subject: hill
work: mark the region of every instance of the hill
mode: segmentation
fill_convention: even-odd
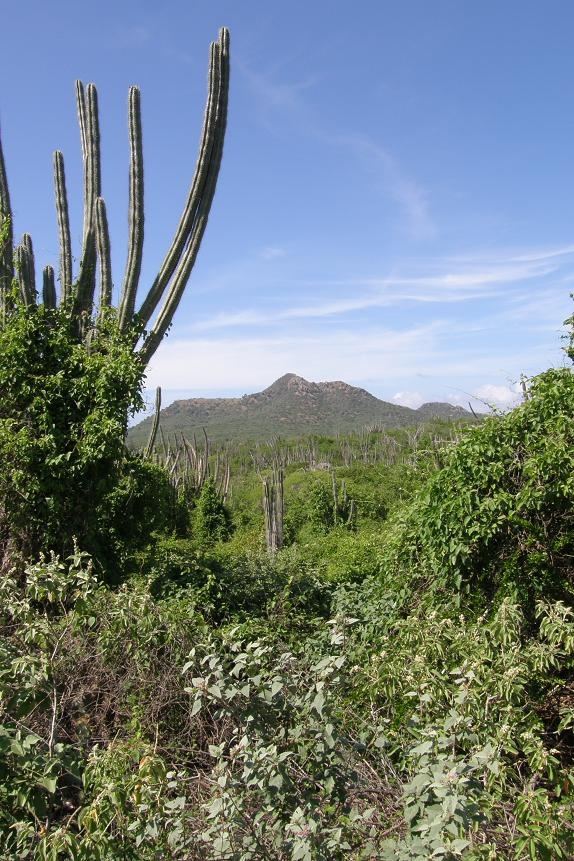
[[[161,411],[160,423],[165,435],[182,432],[189,438],[205,429],[210,439],[220,441],[226,440],[267,439],[273,436],[290,437],[309,434],[330,435],[359,431],[365,427],[378,429],[415,426],[434,417],[452,419],[472,419],[471,414],[462,408],[443,403],[426,403],[417,410],[380,400],[365,390],[340,381],[312,383],[296,374],[287,373],[261,392],[245,395],[240,398],[198,398],[176,401]],[[151,416],[129,430],[129,443],[137,447],[147,439],[151,424]]]

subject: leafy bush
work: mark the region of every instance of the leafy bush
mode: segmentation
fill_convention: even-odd
[[[354,527],[354,502],[347,495],[344,483],[339,489],[334,472],[331,477],[330,487],[323,481],[313,482],[306,503],[307,519],[317,532],[324,533],[337,526]]]
[[[98,508],[115,485],[121,473],[127,417],[141,406],[142,365],[133,355],[133,334],[121,334],[111,315],[101,321],[94,327],[89,345],[78,343],[67,308],[25,307],[18,303],[0,331],[0,456],[3,466],[0,476],[0,552],[7,556],[5,564],[19,555],[32,558],[49,550],[65,555],[72,550],[74,536],[85,549],[98,551]]]
[[[193,542],[184,540],[164,539],[159,541],[148,561],[147,573],[152,594],[161,598],[185,596],[210,624],[237,624],[259,619],[267,626],[269,618],[273,618],[276,627],[286,633],[285,626],[295,626],[295,622],[302,625],[316,617],[328,618],[331,592],[329,585],[321,581],[296,550],[285,549],[272,558],[265,552],[248,552],[238,553],[235,547],[220,545],[208,551],[198,551]]]
[[[56,730],[59,700],[54,678],[54,669],[64,647],[58,618],[67,614],[69,606],[81,605],[88,600],[95,587],[93,575],[82,554],[76,553],[67,566],[54,559],[29,567],[26,573],[26,589],[21,591],[14,579],[5,575],[0,582],[0,630],[2,634],[0,641],[0,852],[3,858],[29,858],[46,826],[41,825],[66,815],[76,806],[81,782],[82,755]]]
[[[201,728],[185,706],[181,665],[197,637],[198,627],[185,604],[160,610],[145,592],[135,586],[112,593],[98,583],[84,554],[76,552],[67,565],[54,558],[27,567],[23,584],[5,576],[0,583],[1,610],[0,671],[0,857],[5,858],[70,858],[100,861],[111,858],[157,858],[157,821],[161,819],[165,846],[175,810],[173,786],[168,786],[167,769],[156,747],[166,751],[196,733],[201,736]]]
[[[312,529],[302,529],[299,534],[299,543],[300,551],[321,576],[331,583],[361,582],[364,578],[381,574],[382,558],[380,550],[380,533],[378,529],[364,527],[355,533],[344,527],[331,529],[326,535],[317,535]]]
[[[458,446],[452,450],[448,464],[430,481],[398,528],[395,563],[407,568],[426,571],[440,584],[453,588],[464,582],[478,603],[509,595],[533,607],[537,597],[553,597],[571,601],[574,596],[572,559],[574,554],[574,378],[570,369],[551,369],[532,381],[529,399],[506,416],[489,419],[467,433]]]
[[[94,540],[97,558],[103,564],[108,582],[120,582],[126,579],[136,554],[151,543],[154,533],[176,530],[187,513],[186,507],[179,498],[164,469],[160,466],[144,460],[138,456],[126,455],[122,468],[115,485],[105,496],[98,507],[96,513],[98,532]]]
[[[193,712],[209,709],[210,716],[228,727],[220,743],[208,749],[214,761],[209,796],[204,804],[206,823],[200,837],[204,845],[204,857],[220,861],[235,859],[246,861],[264,858],[295,859],[302,861],[370,857],[373,808],[367,805],[368,791],[364,794],[359,775],[362,763],[358,745],[341,733],[335,710],[337,688],[343,683],[341,671],[346,657],[331,654],[310,665],[286,651],[278,658],[264,642],[227,643],[201,655],[194,649],[186,665]],[[393,792],[384,779],[379,784],[390,792],[389,807],[393,807]]]
[[[559,602],[538,604],[539,634],[529,638],[527,621],[520,607],[506,599],[491,617],[483,616],[474,621],[460,614],[454,602],[422,609],[403,620],[396,620],[378,643],[379,658],[372,660],[360,685],[375,704],[379,720],[387,726],[388,745],[396,748],[399,763],[411,776],[404,789],[407,820],[415,843],[429,853],[453,840],[467,837],[468,816],[472,815],[476,834],[472,857],[489,857],[486,847],[506,853],[501,857],[522,858],[521,852],[530,851],[532,858],[563,858],[574,848],[572,832],[566,823],[571,822],[574,810],[568,709],[561,714],[547,708],[561,690],[567,697],[569,686],[559,678],[570,678],[574,664],[574,617],[571,610]],[[470,776],[469,765],[480,776],[480,785],[465,782],[453,799],[452,793],[461,777]],[[517,833],[509,848],[507,826],[508,815],[516,817]],[[405,727],[414,743],[405,749]],[[540,816],[540,804],[548,813]],[[456,804],[465,807],[456,814]]]
[[[208,478],[203,485],[197,499],[194,513],[192,530],[194,538],[200,546],[209,546],[217,542],[226,540],[231,532],[232,524],[230,512],[223,501],[213,480]]]

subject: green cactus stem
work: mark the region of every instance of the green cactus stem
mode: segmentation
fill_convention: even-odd
[[[24,234],[22,238],[22,242],[15,250],[17,279],[22,299],[27,307],[36,304],[35,271],[35,265],[33,247],[31,238],[29,234]]]
[[[52,266],[48,265],[43,269],[43,277],[42,300],[45,307],[52,309],[56,308],[57,301],[55,283],[54,270]]]
[[[100,295],[99,302],[100,314],[104,308],[111,306],[112,300],[112,284],[111,261],[111,253],[108,224],[105,203],[102,197],[97,197],[95,205],[95,223],[97,243],[97,248],[100,270]]]
[[[88,84],[84,92],[80,87],[83,96],[78,105],[79,116],[83,115],[86,139],[86,152],[84,160],[84,227],[80,271],[77,288],[75,313],[80,317],[91,314],[96,282],[96,257],[95,204],[96,198],[101,196],[100,138],[99,127],[97,91],[94,84]]]
[[[0,139],[0,320],[3,320],[6,309],[7,298],[10,291],[14,274],[13,259],[13,230],[12,213],[2,144]]]
[[[153,451],[159,424],[161,407],[161,387],[157,387],[155,397],[155,405],[153,421],[144,453],[144,457],[148,460],[151,456]]]
[[[131,323],[133,318],[143,252],[144,230],[144,178],[140,91],[136,86],[129,89],[128,106],[128,115],[130,154],[129,197],[129,222],[128,255],[125,276],[121,296],[119,311],[120,326],[124,331]]]
[[[76,80],[75,84],[76,90],[76,101],[79,129],[80,127],[80,135],[83,161],[85,161],[87,156],[87,138],[86,121],[85,94],[83,84],[80,80]]]
[[[62,303],[66,302],[70,295],[72,283],[72,259],[69,215],[63,155],[60,151],[56,151],[53,156],[54,170],[55,200],[59,234],[60,258],[60,267],[59,272]]]

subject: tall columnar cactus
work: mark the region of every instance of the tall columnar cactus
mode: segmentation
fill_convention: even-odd
[[[128,118],[130,150],[129,199],[129,229],[127,262],[117,311],[120,327],[124,332],[137,323],[138,331],[147,330],[141,342],[133,346],[144,364],[148,363],[169,328],[192,270],[207,223],[221,162],[226,127],[229,79],[229,31],[222,27],[217,42],[211,44],[210,52],[207,101],[197,163],[185,206],[173,239],[158,273],[136,311],[144,237],[144,197],[142,132],[139,88],[130,87]],[[106,210],[101,187],[100,137],[97,90],[93,84],[84,85],[78,81],[75,85],[84,170],[84,219],[79,271],[74,280],[66,183],[63,154],[58,151],[54,154],[54,181],[60,249],[59,274],[59,298],[56,293],[52,266],[44,268],[42,298],[45,305],[55,307],[58,302],[70,305],[79,339],[88,338],[95,311],[101,314],[112,302],[112,280],[110,246]],[[35,284],[34,261],[31,238],[26,234],[13,255],[12,215],[2,147],[0,138],[0,326],[7,313],[12,282],[15,275],[24,302],[29,305],[38,301]]]
[[[274,467],[271,477],[263,477],[263,506],[265,522],[267,549],[273,555],[283,547],[284,497],[284,473],[282,467]]]
[[[13,259],[13,234],[9,191],[0,137],[0,325],[3,324],[7,310],[6,306],[8,294],[10,290],[14,272]]]

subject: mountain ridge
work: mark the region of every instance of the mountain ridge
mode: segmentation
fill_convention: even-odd
[[[368,426],[382,429],[417,425],[432,418],[461,419],[472,420],[472,414],[461,407],[441,402],[429,402],[416,409],[394,404],[377,398],[366,390],[340,380],[313,382],[293,373],[286,373],[261,391],[232,398],[196,398],[177,400],[161,411],[160,422],[164,434],[182,433],[187,436],[200,433],[204,428],[211,440],[242,439],[262,440],[275,436],[299,436],[307,434],[332,435],[361,430]],[[147,437],[152,419],[148,417],[130,429],[127,440],[133,446],[141,445]]]

